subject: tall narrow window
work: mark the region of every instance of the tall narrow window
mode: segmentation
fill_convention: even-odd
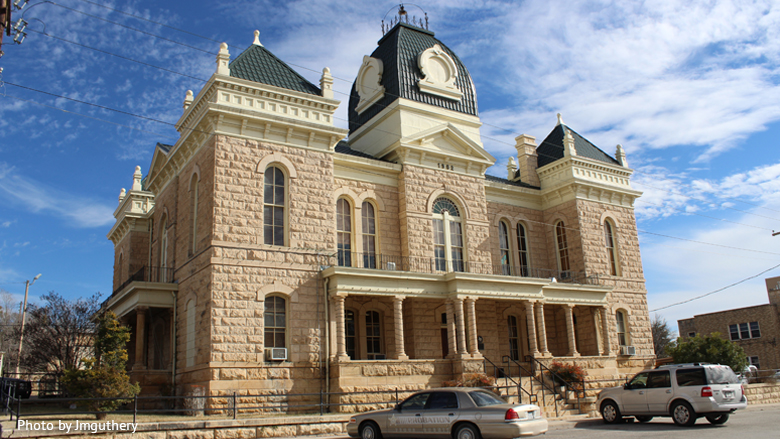
[[[168,230],[167,217],[164,217],[161,222],[160,245],[160,282],[167,282],[168,272]]]
[[[434,243],[434,248],[435,268],[439,271],[456,271],[460,272],[464,271],[464,245],[460,214],[458,209],[452,201],[446,198],[439,198],[434,202],[433,209]]]
[[[528,248],[526,230],[523,224],[519,223],[517,225],[518,255],[519,273],[522,276],[529,276],[529,267]]]
[[[362,205],[362,217],[363,267],[366,268],[377,268],[376,253],[376,222],[374,205],[366,201]]]
[[[285,234],[284,232],[285,208],[285,176],[281,169],[272,166],[265,169],[264,180],[264,243],[270,245],[283,246]]]
[[[613,227],[609,221],[604,221],[605,243],[608,256],[610,275],[618,275],[617,264],[617,249],[615,244],[615,240],[613,231]]]
[[[351,207],[348,201],[341,197],[337,202],[337,234],[338,266],[352,266],[351,260],[352,242],[352,228]]]
[[[194,366],[196,350],[195,347],[196,333],[196,314],[195,309],[196,303],[194,299],[190,299],[186,305],[186,334],[185,338],[186,342],[186,352],[185,356],[186,362],[186,367]]]
[[[345,310],[345,332],[346,352],[350,359],[355,360],[356,358],[356,325],[355,312],[352,310]]]
[[[286,347],[286,302],[284,298],[277,296],[265,297],[264,312],[264,348],[282,348]]]
[[[376,359],[385,359],[384,355],[382,354],[381,343],[381,329],[380,314],[376,311],[367,311],[365,316],[366,324],[366,331],[367,359],[373,360]]]
[[[628,345],[628,339],[626,327],[626,317],[624,311],[618,310],[615,315],[616,319],[617,338],[620,346],[624,346]]]
[[[558,255],[559,269],[564,272],[570,270],[567,239],[566,236],[566,229],[564,223],[561,221],[557,222],[555,227],[556,233],[556,239]]]
[[[509,346],[509,355],[512,360],[519,361],[519,338],[518,323],[517,318],[513,315],[509,315],[507,323],[508,324]]]
[[[511,273],[510,253],[509,244],[508,228],[505,222],[502,220],[499,224],[499,245],[500,255],[501,273],[504,275],[510,275]]]
[[[198,229],[197,225],[199,193],[199,187],[198,176],[197,174],[193,174],[190,186],[191,220],[191,253],[194,254],[197,249],[197,237]]]

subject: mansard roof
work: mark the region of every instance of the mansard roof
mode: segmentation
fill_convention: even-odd
[[[613,165],[621,166],[618,161],[600,149],[592,143],[564,124],[559,123],[536,149],[538,156],[538,167],[542,167],[564,157],[564,140],[565,134],[564,129],[570,132],[573,137],[577,156],[583,157],[607,163]]]
[[[509,185],[527,188],[532,189],[540,189],[540,187],[531,185],[527,183],[520,181],[512,181],[507,179],[494,176],[489,174],[485,174],[485,179],[488,181]]]
[[[383,97],[360,114],[355,110],[360,98],[353,82],[349,104],[349,128],[352,133],[400,97],[410,100],[471,115],[478,116],[478,111],[476,94],[471,76],[456,54],[434,37],[434,32],[406,23],[399,23],[379,40],[378,46],[370,57],[380,59],[383,65],[383,72],[380,84],[385,90]],[[455,84],[463,96],[459,101],[421,92],[418,83],[424,76],[418,65],[418,55],[437,44],[452,58],[459,72]]]
[[[261,45],[253,44],[229,64],[230,76],[286,89],[320,96],[321,92],[319,88],[307,80]]]
[[[342,140],[336,145],[335,150],[336,153],[369,159],[373,160],[382,161],[386,161],[388,160],[381,159],[357,150],[352,149],[347,141]]]

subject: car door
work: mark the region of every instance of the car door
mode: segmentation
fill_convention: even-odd
[[[385,431],[386,436],[393,437],[418,437],[423,435],[422,426],[423,421],[422,414],[428,399],[432,393],[429,392],[415,394],[411,396],[404,401],[400,403],[396,409],[388,415]]]
[[[649,373],[645,394],[649,414],[664,414],[668,413],[667,408],[669,403],[673,396],[673,392],[671,384],[671,377],[669,369],[668,370],[654,371]]]
[[[647,413],[646,389],[649,372],[643,372],[638,374],[625,386],[624,390],[621,394],[621,398],[623,406],[622,411],[626,414],[637,414],[642,415]]]
[[[427,402],[425,410],[423,412],[423,433],[428,437],[438,437],[447,438],[451,437],[452,427],[459,417],[458,406],[458,399],[455,392],[444,391],[432,392]]]

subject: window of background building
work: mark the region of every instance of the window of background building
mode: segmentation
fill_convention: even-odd
[[[446,198],[439,198],[434,202],[433,209],[434,243],[434,253],[436,270],[441,271],[451,271],[464,272],[464,250],[461,220],[458,208],[452,201]]]
[[[264,180],[264,243],[269,245],[284,246],[285,197],[285,176],[281,169],[272,166],[265,169]]]
[[[757,356],[750,356],[749,358],[748,356],[749,362],[749,364],[754,366],[757,368],[756,369],[760,370],[760,366],[759,357]]]
[[[733,341],[749,339],[754,338],[758,338],[761,336],[758,322],[751,322],[749,323],[742,323],[730,325],[729,326],[730,339]]]

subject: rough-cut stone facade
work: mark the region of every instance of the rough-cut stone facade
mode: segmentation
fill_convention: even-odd
[[[583,364],[593,376],[618,377],[645,366],[654,358],[633,205],[638,194],[629,185],[627,167],[569,155],[530,174],[526,165],[522,180],[487,180],[486,165],[494,161],[479,143],[478,119],[441,108],[405,102],[390,109],[382,129],[392,120],[415,121],[425,106],[427,132],[400,140],[377,159],[335,148],[347,131],[332,127],[331,116],[301,121],[298,108],[315,108],[327,115],[339,103],[330,99],[231,77],[220,69],[194,100],[187,102],[181,121],[182,138],[172,147],[158,148],[144,188],[136,187],[127,197],[147,197],[155,204],[131,222],[121,204],[110,236],[116,247],[115,292],[105,306],[117,310],[134,331],[130,347],[134,375],[183,395],[238,395],[261,398],[260,393],[377,392],[396,388],[405,391],[435,386],[474,372],[514,374],[520,362],[527,368],[556,359]],[[264,241],[265,173],[271,165],[284,173],[284,244],[268,245]],[[435,256],[435,222],[462,228],[463,268],[451,264],[455,233],[446,236],[445,270]],[[341,197],[349,203],[349,264],[339,252],[336,206]],[[374,254],[364,254],[364,202],[373,206],[376,229]],[[619,272],[611,275],[603,222],[614,224]],[[562,269],[555,224],[565,224],[569,269]],[[616,312],[625,313],[630,352],[616,338]],[[281,331],[283,350],[271,350],[265,340],[269,321]],[[503,221],[509,232],[509,261],[501,263],[499,226]],[[457,217],[432,212],[438,198],[446,198],[458,208]],[[526,229],[527,266],[520,267],[518,223]],[[121,287],[137,267],[147,267],[156,275]],[[279,302],[284,310],[266,314],[266,305]],[[339,396],[335,402],[357,403],[356,396]],[[533,137],[524,136],[524,150],[533,146]],[[465,137],[457,126],[474,128]]]

